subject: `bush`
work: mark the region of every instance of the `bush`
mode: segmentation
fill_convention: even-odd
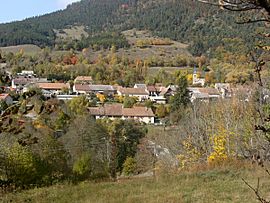
[[[134,158],[130,157],[128,157],[125,161],[123,165],[123,173],[126,175],[130,175],[134,174],[136,167],[136,162]]]
[[[85,178],[90,175],[91,171],[91,156],[89,154],[85,153],[74,163],[73,167],[73,171],[77,177],[81,178]]]
[[[6,153],[5,164],[7,168],[7,179],[12,182],[19,186],[24,186],[22,187],[28,186],[34,184],[40,184],[42,183],[42,179],[47,173],[46,167],[44,167],[42,161],[36,156],[26,147],[24,147],[16,143],[12,146],[11,147],[6,149]]]

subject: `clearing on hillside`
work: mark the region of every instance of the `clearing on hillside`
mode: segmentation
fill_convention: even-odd
[[[79,40],[83,37],[82,36],[88,37],[88,33],[85,31],[85,27],[83,26],[72,26],[69,28],[58,30],[54,29],[54,31],[57,37],[61,39],[67,39],[69,38],[75,40]]]
[[[6,53],[10,52],[14,53],[21,52],[19,51],[23,50],[23,52],[29,54],[39,52],[41,51],[41,48],[35,45],[30,44],[27,44],[23,45],[12,46],[4,47],[0,47],[0,49],[2,52],[6,52]]]

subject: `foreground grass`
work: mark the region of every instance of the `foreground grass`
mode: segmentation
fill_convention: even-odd
[[[257,185],[257,178],[260,178],[262,186],[261,191],[264,197],[269,197],[270,187],[270,179],[265,172],[259,169],[249,168],[251,169],[214,169],[202,172],[186,173],[175,175],[165,175],[154,178],[136,179],[123,180],[119,182],[108,182],[100,183],[84,182],[77,185],[63,184],[44,188],[28,190],[20,193],[13,193],[0,197],[0,202],[31,202],[44,203],[49,202],[64,203],[68,202],[85,203],[122,203],[126,202],[131,203],[143,202],[152,203],[160,203],[169,202],[173,203],[190,202],[190,203],[197,202],[218,202],[253,203],[257,202],[254,194],[243,182],[240,178],[243,178],[253,185]]]

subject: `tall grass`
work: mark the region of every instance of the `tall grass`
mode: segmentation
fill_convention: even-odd
[[[17,193],[7,194],[0,198],[0,202],[34,202],[41,203],[50,202],[63,203],[70,202],[83,203],[87,202],[92,203],[139,203],[143,202],[150,203],[160,203],[169,202],[173,203],[190,202],[190,203],[197,202],[207,203],[218,202],[253,203],[257,202],[255,196],[252,192],[243,182],[240,178],[243,178],[251,184],[255,186],[259,177],[262,185],[261,191],[264,196],[269,196],[270,186],[270,178],[263,170],[257,167],[245,165],[241,166],[234,165],[230,167],[195,168],[190,172],[181,172],[177,174],[161,174],[153,178],[136,178],[121,180],[117,182],[103,182],[99,183],[85,182],[76,185],[66,184],[61,184],[45,188],[34,189]]]

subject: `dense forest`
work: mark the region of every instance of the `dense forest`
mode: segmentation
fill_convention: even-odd
[[[34,44],[42,47],[49,46],[61,45],[54,30],[60,30],[75,25],[83,25],[90,36],[81,42],[77,42],[76,46],[80,48],[84,48],[92,45],[93,35],[95,42],[99,36],[95,36],[102,32],[113,33],[133,28],[150,30],[157,36],[164,37],[190,44],[190,51],[197,56],[207,52],[211,53],[212,49],[223,44],[225,38],[239,38],[243,39],[248,47],[251,47],[259,41],[255,36],[256,32],[263,32],[259,24],[240,25],[232,22],[237,21],[237,14],[227,12],[204,4],[200,5],[193,0],[181,0],[177,1],[171,0],[113,0],[84,0],[69,5],[66,9],[42,16],[27,19],[23,21],[4,24],[0,24],[0,46],[6,46],[24,44]],[[123,40],[121,34],[119,37],[115,37],[115,42],[110,42],[120,47],[127,47],[127,43]],[[105,40],[105,47],[107,47],[108,41]]]

